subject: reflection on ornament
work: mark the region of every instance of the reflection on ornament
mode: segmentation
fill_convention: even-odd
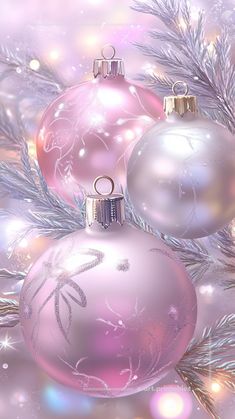
[[[112,177],[120,189],[126,185],[126,167],[129,156],[134,146],[144,132],[148,129],[157,121],[164,118],[162,105],[160,99],[148,89],[125,80],[122,60],[113,57],[109,58],[105,57],[94,61],[94,79],[69,89],[54,101],[45,112],[40,125],[37,138],[37,154],[40,167],[47,182],[57,192],[70,202],[74,202],[74,195],[79,194],[81,187],[91,192],[93,180],[103,172]]]
[[[189,419],[192,409],[192,403],[191,398],[189,392],[184,388],[176,386],[164,386],[151,398],[150,405],[151,411],[154,418],[158,419],[160,418]]]
[[[165,98],[165,108],[168,116],[166,121],[158,124],[143,135],[142,139],[136,144],[128,163],[127,183],[129,194],[135,210],[150,226],[167,235],[184,238],[197,238],[210,235],[226,225],[235,215],[235,139],[223,126],[208,120],[200,118],[196,115],[196,97],[187,95],[187,91],[185,95],[179,96],[175,95]]]
[[[195,290],[184,268],[171,251],[160,240],[124,222],[124,195],[113,194],[114,184],[109,195],[100,195],[97,186],[98,178],[95,183],[95,190],[98,194],[87,197],[87,227],[58,241],[42,255],[32,267],[23,285],[20,297],[20,320],[26,344],[37,362],[52,377],[65,385],[73,387],[86,394],[98,397],[117,397],[136,393],[147,388],[161,379],[177,363],[184,353],[194,332],[197,308]]]

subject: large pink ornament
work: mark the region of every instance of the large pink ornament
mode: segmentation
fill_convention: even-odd
[[[32,267],[23,286],[20,299],[20,316],[23,333],[27,346],[37,362],[51,377],[65,385],[73,387],[84,393],[98,397],[119,397],[139,392],[154,384],[176,365],[184,353],[193,335],[197,310],[195,290],[183,266],[163,243],[151,235],[123,222],[123,195],[98,196],[87,197],[87,228],[60,240],[44,253]]]
[[[45,112],[40,125],[37,138],[37,154],[40,167],[48,185],[67,200],[72,203],[75,195],[79,194],[80,186],[90,192],[93,180],[103,172],[114,179],[117,185],[126,186],[126,167],[129,156],[135,144],[141,137],[156,121],[164,118],[163,108],[160,99],[149,90],[137,84],[127,81],[124,76],[123,61],[112,57],[96,60],[94,64],[94,79],[69,89],[52,103]]]

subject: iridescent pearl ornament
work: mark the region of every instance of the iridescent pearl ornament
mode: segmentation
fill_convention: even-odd
[[[165,234],[180,238],[191,239],[207,236],[222,228],[235,217],[235,137],[225,128],[220,124],[198,116],[195,96],[189,96],[186,90],[185,95],[177,96],[172,96],[165,98],[166,121],[156,125],[148,131],[136,145],[129,160],[127,179],[128,191],[135,210],[151,227]],[[174,92],[178,82],[174,87]]]
[[[124,64],[122,60],[115,57],[115,51],[112,46],[111,56],[107,46],[102,50],[103,58],[94,60],[94,78],[88,82],[84,82],[67,90],[61,95],[46,109],[39,126],[36,143],[38,161],[42,172],[49,186],[67,201],[74,204],[74,195],[78,195],[83,188],[88,192],[92,191],[93,180],[101,173],[105,173],[113,178],[117,186],[126,186],[126,177],[127,161],[134,146],[146,130],[155,124],[159,120],[164,118],[163,106],[161,100],[150,90],[140,85],[127,80],[124,75]]]
[[[32,267],[24,283],[20,297],[20,322],[26,344],[36,361],[47,374],[64,385],[72,387],[85,394],[97,397],[118,397],[136,393],[147,388],[161,379],[176,365],[183,355],[193,335],[196,321],[197,307],[195,291],[184,267],[167,246],[157,238],[124,222],[124,195],[111,193],[105,196],[99,194],[96,183],[97,194],[88,196],[86,201],[87,221],[86,228],[57,241],[51,248],[44,253]]]

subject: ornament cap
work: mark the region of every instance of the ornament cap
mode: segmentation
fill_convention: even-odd
[[[124,196],[121,194],[113,194],[114,188],[114,184],[113,179],[108,176],[100,176],[95,179],[93,186],[96,193],[96,195],[88,195],[86,199],[86,220],[89,227],[95,222],[101,224],[104,228],[108,228],[113,222],[119,223],[121,225],[123,224],[125,219],[124,200]],[[111,189],[109,193],[101,193],[97,188],[97,183],[103,179],[107,179],[111,185]]]
[[[188,112],[192,112],[190,113],[195,114],[197,113],[197,101],[196,96],[188,95],[189,90],[188,86],[185,82],[181,81],[178,81],[173,84],[172,89],[174,96],[168,96],[164,98],[164,109],[165,113],[167,116],[173,113],[173,112],[178,114],[182,117],[183,116]],[[176,87],[180,85],[185,87],[185,91],[183,95],[179,95],[176,91]]]
[[[124,76],[125,74],[124,63],[122,59],[118,58],[115,57],[116,52],[115,48],[111,45],[107,44],[102,48],[101,52],[102,58],[94,60],[93,69],[93,73],[95,78],[100,75],[101,76],[105,78],[109,77]],[[108,52],[109,49],[112,52]]]

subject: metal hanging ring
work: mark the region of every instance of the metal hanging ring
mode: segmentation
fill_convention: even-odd
[[[176,88],[178,86],[184,86],[185,90],[183,94],[183,96],[187,96],[189,92],[189,87],[187,83],[183,81],[177,81],[173,84],[172,89],[172,91],[175,96],[182,96],[177,93]]]
[[[114,46],[110,44],[106,44],[106,46],[105,44],[101,51],[101,54],[104,59],[109,60],[114,58],[116,54],[116,51]],[[112,53],[111,54],[107,54],[107,51],[106,53],[105,55],[105,49],[107,50],[107,48],[111,49],[112,51]]]
[[[112,195],[112,194],[114,190],[115,186],[114,182],[112,178],[106,175],[104,175],[96,178],[93,184],[93,187],[95,191],[98,195],[109,196],[107,195]],[[111,188],[110,192],[105,193],[101,193],[97,188],[97,184],[100,180],[104,180],[103,179],[110,181],[110,184]]]

